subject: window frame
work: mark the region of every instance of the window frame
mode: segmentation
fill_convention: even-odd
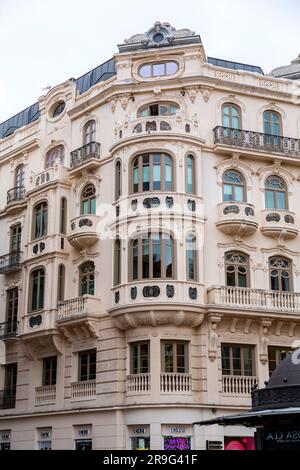
[[[136,341],[129,344],[129,359],[130,357],[129,366],[129,373],[132,375],[145,374],[149,374],[150,372],[150,341]],[[147,345],[147,362],[148,364],[147,371],[142,371],[142,357],[144,357],[141,353],[141,346],[144,346]],[[137,347],[137,370],[135,373],[134,370],[135,370],[134,365],[134,359],[133,348]]]
[[[96,203],[97,199],[96,192],[96,188],[94,184],[90,182],[87,182],[82,189],[80,195],[80,216],[91,215],[95,215],[96,213]],[[88,196],[84,196],[84,192],[90,187],[92,187],[94,192],[92,195]],[[88,212],[85,212],[84,207],[84,205],[87,200],[88,204]],[[94,205],[94,212],[93,209],[93,203]]]
[[[165,60],[161,61],[145,63],[142,64],[138,67],[137,72],[138,76],[143,79],[148,79],[160,77],[174,76],[175,75],[179,72],[180,68],[180,64],[175,60]],[[162,74],[154,74],[153,69],[154,67],[159,65],[163,65],[164,67],[164,73]],[[177,68],[176,72],[171,73],[167,73],[167,64],[170,64],[168,63],[176,64]],[[150,75],[146,76],[141,75],[141,69],[147,66],[150,67]]]
[[[243,129],[242,128],[242,115],[240,106],[234,103],[228,102],[222,104],[222,127],[230,129],[239,130]],[[228,107],[229,109],[228,115],[230,124],[229,126],[225,126],[224,120],[225,114],[225,108]],[[234,109],[238,110],[237,111],[238,127],[234,127],[233,122],[234,117],[232,111]]]
[[[137,112],[137,118],[142,118],[149,119],[155,117],[166,117],[175,116],[178,111],[180,111],[180,107],[178,103],[170,101],[164,101],[166,102],[161,101],[163,102],[155,102],[149,103],[140,107]],[[161,114],[160,112],[160,108],[164,106],[171,108],[172,106],[176,108],[175,112],[169,112],[166,114]],[[156,105],[158,108],[158,113],[156,114],[151,114],[151,108],[151,107],[155,107]],[[141,113],[149,108],[150,112],[150,113],[145,115]]]
[[[225,203],[245,203],[247,200],[247,192],[246,181],[244,175],[238,170],[230,168],[228,168],[223,172],[222,179],[222,201]],[[225,181],[225,175],[231,172],[233,172],[239,175],[242,181],[242,183],[228,182]],[[226,185],[232,187],[232,191],[233,197],[229,200],[225,201],[225,193],[224,189]],[[243,194],[243,196],[242,201],[237,200],[236,195],[236,187],[242,188]]]
[[[46,200],[42,200],[35,204],[33,208],[33,214],[32,235],[32,240],[38,240],[47,236],[48,234],[48,201]],[[40,231],[38,235],[37,233],[37,212],[38,208],[41,208],[40,225]],[[44,219],[45,216],[45,221]]]
[[[40,266],[35,268],[30,272],[30,276],[29,297],[29,301],[28,310],[30,313],[33,312],[43,311],[45,307],[45,295],[46,275],[46,271],[44,267]],[[37,308],[33,309],[33,288],[34,274],[40,272],[40,274],[37,278],[37,298],[36,302]],[[40,304],[40,297],[42,297],[43,301],[41,307],[38,307]],[[42,296],[41,293],[41,288],[43,291]]]
[[[121,240],[120,238],[116,238],[114,242],[114,286],[121,284],[122,276],[122,271],[121,273],[122,265],[122,256],[121,258],[122,248]]]
[[[83,145],[86,145],[91,144],[91,143],[96,141],[96,122],[93,118],[86,123],[85,124],[83,128]]]
[[[250,272],[249,255],[245,253],[238,251],[232,250],[234,251],[229,251],[224,254],[225,279],[225,285],[230,288],[230,287],[235,288],[249,288],[250,286]],[[239,265],[240,266],[242,266],[246,268],[246,273],[245,277],[246,281],[246,286],[239,286],[239,274],[243,274],[238,272]],[[234,273],[235,283],[233,286],[228,284],[227,276],[228,272],[227,270],[228,266],[234,266]],[[231,255],[232,256],[242,256],[246,258],[246,259],[245,263],[229,262],[226,258]]]
[[[185,158],[185,190],[187,194],[196,194],[196,160],[194,155],[192,154],[187,154]],[[192,189],[193,190],[189,191],[189,166],[188,162],[190,158],[192,162]]]
[[[46,158],[45,167],[46,169],[51,168],[55,165],[56,160],[59,159],[60,161],[60,165],[64,166],[65,154],[65,150],[64,145],[60,144],[50,149],[46,154]],[[50,163],[49,161],[49,157],[52,157]]]
[[[14,184],[16,188],[23,188],[25,184],[25,165],[22,163],[16,167],[15,171]]]
[[[282,135],[282,117],[280,113],[276,111],[270,109],[263,111],[263,126],[264,134],[268,136],[279,137],[283,136]],[[278,126],[279,130],[278,134],[277,134],[273,132],[274,128],[274,123],[272,117],[273,116],[277,116],[278,120]],[[269,123],[270,127],[270,132],[266,132],[266,122],[270,122]],[[270,119],[271,120],[267,121],[266,116],[267,113],[270,113]]]
[[[265,196],[265,209],[270,210],[283,210],[287,211],[289,207],[288,200],[288,189],[287,185],[285,181],[281,176],[275,175],[270,175],[266,178],[264,186]],[[282,182],[284,188],[283,190],[279,189],[275,189],[269,188],[267,187],[268,183],[268,181],[272,178],[274,178]],[[284,202],[285,207],[284,209],[280,208],[278,208],[277,193],[283,193],[284,195]],[[274,207],[267,207],[267,192],[273,193]]]
[[[256,377],[256,352],[255,345],[251,344],[229,343],[223,342],[225,343],[221,343],[221,366],[222,376],[235,376],[252,377]],[[238,370],[233,368],[234,357],[233,353],[233,349],[238,347],[240,348],[240,363],[241,365],[240,374],[234,374],[234,370]],[[251,351],[251,359],[252,371],[251,369],[252,375],[245,375],[245,359],[244,350],[249,347]],[[224,370],[223,365],[223,347],[229,347],[229,358],[230,366],[229,364],[230,373],[223,373]]]
[[[153,153],[146,153],[135,155],[132,159],[130,165],[130,191],[131,195],[137,194],[162,192],[164,193],[175,192],[175,175],[174,160],[173,156],[168,153],[160,152],[155,152]],[[159,166],[160,170],[160,189],[153,189],[153,183],[157,180],[154,180],[154,173],[155,161],[154,157],[160,156],[160,162]],[[147,181],[149,184],[149,189],[143,190],[143,171],[145,159],[148,157],[148,163],[147,167],[148,167],[149,180]],[[169,165],[168,164],[168,159],[170,159],[171,165],[171,189],[167,189],[167,185],[166,178],[167,174],[166,169]],[[135,177],[135,168],[137,168],[138,173],[138,188],[136,192],[134,187],[135,185],[134,179]],[[134,164],[138,162],[137,166]]]
[[[269,275],[269,281],[270,289],[274,296],[276,293],[285,292],[293,292],[293,272],[292,261],[288,258],[284,256],[276,255],[269,257],[268,261]],[[274,270],[278,270],[279,273],[278,278],[279,279],[278,284],[281,287],[277,290],[272,289],[271,271],[276,271]],[[282,290],[282,277],[281,272],[286,270],[289,274],[289,285],[290,289],[288,290]],[[286,268],[273,267],[271,266],[271,262],[277,259],[281,259],[288,262],[288,267]]]
[[[57,294],[57,303],[63,302],[65,298],[65,265],[61,263],[58,266],[58,275]]]
[[[97,352],[96,348],[92,348],[92,349],[81,351],[78,354],[78,382],[82,382],[87,381],[96,380],[97,373],[96,369],[97,365]],[[86,375],[88,377],[84,379],[82,378],[84,375],[82,369],[83,366],[82,361],[83,356],[87,356],[87,371]],[[91,362],[91,356],[95,354],[95,362]],[[95,367],[95,371],[91,371],[91,367]],[[91,376],[94,375],[93,379]]]
[[[162,373],[179,374],[189,374],[189,368],[190,370],[189,363],[189,348],[190,342],[182,340],[174,340],[163,339],[161,342],[161,369]],[[172,371],[166,371],[166,360],[165,347],[167,344],[172,345]],[[178,369],[178,346],[184,346],[184,372],[179,372]]]
[[[85,295],[89,295],[94,296],[95,294],[95,263],[92,261],[87,261],[85,262],[79,266],[79,296],[81,297]],[[83,278],[86,277],[87,279],[86,283],[88,287],[87,286],[87,291],[84,295],[82,292],[82,288]],[[83,273],[83,269],[89,265],[93,267],[93,271],[91,271],[87,273]],[[91,293],[91,285],[93,285],[93,290],[92,288],[93,293]],[[93,276],[93,280],[91,280],[92,275]]]
[[[60,213],[59,226],[59,230],[61,234],[65,235],[67,230],[67,198],[64,196],[60,198]]]
[[[285,358],[289,353],[293,351],[294,350],[290,347],[286,346],[278,346],[268,345],[268,365],[269,373],[270,377],[273,371],[274,371],[281,361],[285,359]],[[273,350],[275,353],[275,359],[270,359],[270,350]],[[281,352],[285,352],[286,353],[284,358],[282,360],[279,356]],[[270,361],[275,362],[275,366],[271,369],[270,366]]]
[[[18,223],[11,226],[10,227],[10,242],[9,240],[10,246],[10,253],[20,253],[21,249],[22,239],[22,228],[21,223]],[[14,249],[14,245],[16,245],[17,249]]]
[[[18,286],[7,289],[6,294],[6,307],[5,320],[7,324],[6,330],[8,333],[17,331],[18,318],[19,302],[19,287],[16,287]]]
[[[57,385],[57,356],[53,356],[49,357],[43,358],[42,371],[42,386],[46,386]],[[51,365],[50,366],[49,377],[49,381],[47,377],[48,373],[47,368],[47,364]]]
[[[120,160],[117,160],[115,166],[115,201],[119,200],[122,194],[122,165]]]
[[[198,257],[197,240],[197,236],[193,233],[189,233],[186,237],[185,241],[186,247],[186,277],[187,281],[192,281],[197,282],[198,280]],[[190,252],[193,252],[193,266],[194,276],[190,278],[189,272],[190,274],[190,268],[189,270],[190,265],[189,260],[190,260],[189,255]],[[194,248],[192,249],[188,249],[189,245],[189,243],[193,243]],[[194,239],[190,242],[189,240],[190,238]]]

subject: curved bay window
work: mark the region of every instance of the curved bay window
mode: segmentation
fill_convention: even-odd
[[[30,278],[30,300],[29,305],[30,311],[42,310],[44,307],[45,280],[45,272],[44,268],[39,268],[32,271]]]
[[[191,280],[196,281],[197,279],[197,254],[196,239],[195,235],[191,234],[189,234],[186,239],[186,250],[187,280]]]
[[[222,123],[223,127],[234,129],[240,129],[241,127],[241,122],[240,111],[239,107],[233,104],[227,103],[225,103],[222,107]]]
[[[280,177],[276,176],[271,176],[266,179],[265,185],[265,200],[266,208],[269,209],[288,210],[287,197],[287,190],[285,182]]]
[[[223,202],[244,202],[246,199],[245,182],[244,178],[241,173],[235,170],[227,170],[223,176]]]
[[[88,144],[92,142],[95,142],[96,136],[96,124],[94,120],[91,120],[86,123],[83,130],[83,145]]]
[[[173,160],[171,156],[161,153],[155,153],[151,154],[147,154],[138,156],[133,159],[132,166],[132,193],[152,191],[173,191]]]
[[[46,201],[37,204],[34,208],[33,233],[33,239],[38,239],[47,235],[48,213],[48,205]]]
[[[194,155],[188,155],[186,158],[186,192],[194,194],[195,192],[195,160],[193,156]]]
[[[161,116],[170,116],[176,114],[177,110],[179,110],[179,106],[177,104],[173,103],[152,103],[154,104],[147,105],[143,107],[138,110],[137,117]]]
[[[174,278],[175,274],[174,251],[174,246],[172,237],[170,235],[156,232],[151,232],[131,241],[130,248],[130,263],[131,271],[130,276],[131,280],[152,279],[150,278],[163,279]]]
[[[93,262],[85,262],[80,268],[80,290],[79,295],[82,296],[87,294],[92,295],[94,295],[95,287],[95,266]]]
[[[249,265],[248,256],[242,253],[236,252],[230,252],[225,254],[225,258],[226,285],[230,287],[230,286],[235,287],[249,287]]]
[[[88,183],[83,189],[81,195],[81,208],[80,215],[96,214],[96,190],[94,185],[90,183]]]
[[[269,259],[270,278],[270,282],[271,290],[278,291],[292,291],[292,272],[291,261],[283,257],[273,257]]]
[[[61,164],[62,166],[64,163],[64,146],[62,145],[60,145],[52,149],[47,153],[46,160],[46,168],[52,167],[57,162]]]

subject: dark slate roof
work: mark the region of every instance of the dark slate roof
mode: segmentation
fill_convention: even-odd
[[[207,61],[211,64],[216,66],[221,67],[238,70],[242,70],[250,72],[252,72],[264,75],[264,73],[261,67],[237,62],[210,57],[207,57]]]
[[[277,78],[286,78],[294,80],[299,80],[300,78],[300,53],[297,58],[292,61],[290,65],[289,65],[278,67],[271,71],[269,75],[274,77]]]
[[[115,63],[115,59],[112,58],[88,72],[75,80],[77,89],[79,94],[83,93],[99,82],[107,80],[116,74]],[[24,110],[0,124],[0,139],[5,138],[21,127],[25,126],[38,119],[40,115],[38,101]],[[244,70],[261,74],[263,74],[262,68],[255,66],[209,57],[207,59],[209,63],[216,66],[234,69]]]
[[[275,387],[285,387],[296,386],[300,387],[300,349],[296,349],[293,353],[288,354],[285,359],[282,360],[273,372],[270,378],[266,387],[268,388]]]

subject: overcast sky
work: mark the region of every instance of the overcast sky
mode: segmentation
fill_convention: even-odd
[[[0,123],[35,102],[45,92],[41,90],[48,85],[54,86],[72,77],[76,78],[108,59],[117,51],[117,44],[134,34],[146,32],[156,21],[167,21],[177,28],[190,28],[201,36],[207,55],[261,66],[265,73],[278,66],[287,64],[300,53],[300,0],[107,0],[0,0]]]

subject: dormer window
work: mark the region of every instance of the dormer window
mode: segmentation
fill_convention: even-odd
[[[178,63],[174,61],[164,61],[166,62],[161,62],[155,63],[145,64],[140,67],[138,71],[140,77],[145,78],[151,78],[164,76],[168,76],[176,74],[179,68]]]
[[[59,116],[64,111],[65,107],[65,102],[61,100],[55,105],[53,110],[52,117],[55,118]]]

